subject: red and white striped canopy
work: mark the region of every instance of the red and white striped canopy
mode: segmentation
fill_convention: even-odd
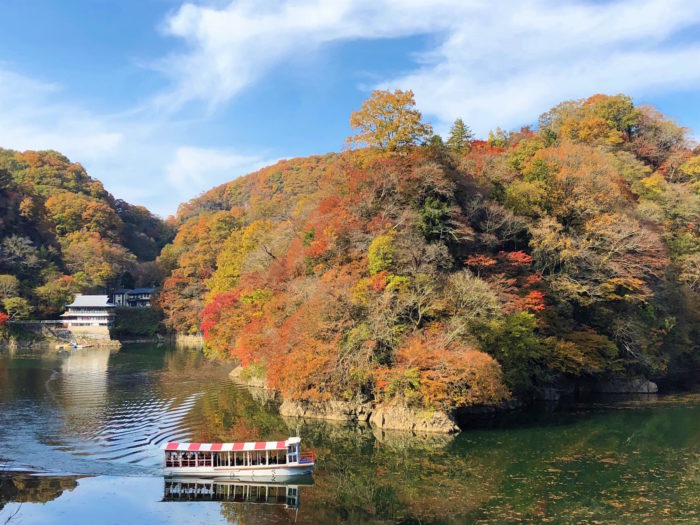
[[[162,445],[161,449],[168,451],[202,451],[206,452],[213,451],[245,451],[268,450],[286,450],[286,441],[269,441],[267,442],[249,442],[227,443],[184,443],[170,442]]]

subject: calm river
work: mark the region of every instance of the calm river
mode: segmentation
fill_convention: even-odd
[[[229,523],[249,524],[306,523],[543,523],[700,523],[700,393],[544,409],[536,413],[512,414],[452,437],[378,433],[369,428],[316,422],[299,425],[303,446],[314,449],[319,457],[314,478],[300,480],[295,486],[194,483],[173,483],[162,478],[160,444],[166,441],[280,440],[296,432],[296,423],[280,419],[271,403],[231,383],[227,376],[232,364],[209,362],[197,351],[134,344],[117,351],[86,349],[63,355],[34,353],[0,354],[0,523],[42,524]]]

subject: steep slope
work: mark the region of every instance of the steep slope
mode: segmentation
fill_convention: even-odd
[[[687,143],[684,131],[651,108],[636,108],[627,96],[599,96],[563,103],[542,116],[538,130],[491,134],[490,139],[449,148],[435,137],[425,145],[390,153],[373,148],[283,162],[217,188],[180,207],[178,234],[159,259],[170,272],[159,301],[173,330],[184,332],[203,331],[209,353],[235,357],[290,399],[352,399],[398,401],[412,406],[450,409],[482,403],[497,403],[513,395],[528,397],[552,386],[571,388],[577,383],[645,375],[659,378],[696,368],[700,360],[700,159]]]
[[[162,278],[154,260],[162,248],[172,237],[171,229],[144,208],[114,199],[98,181],[89,177],[82,166],[53,151],[30,151],[22,152],[0,149],[0,300],[5,311],[12,317],[25,317],[29,315],[51,315],[59,311],[75,292],[99,291],[136,281],[149,284]]]

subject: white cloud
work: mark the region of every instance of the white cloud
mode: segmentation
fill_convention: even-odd
[[[241,0],[228,3],[219,0],[213,5],[185,4],[164,19],[161,31],[185,44],[185,51],[172,53],[158,62],[158,69],[171,78],[171,86],[142,105],[119,114],[101,114],[72,99],[60,85],[25,77],[0,61],[0,146],[18,149],[55,149],[80,162],[116,196],[144,205],[163,215],[173,212],[177,202],[266,164],[266,153],[237,151],[228,147],[210,147],[198,132],[207,130],[208,118],[195,122],[175,118],[177,112],[190,102],[202,102],[212,110],[256,83],[274,68],[337,42],[375,40],[378,47],[384,39],[426,35],[427,48],[415,58],[414,68],[392,78],[379,79],[375,87],[414,89],[418,105],[443,133],[455,117],[463,117],[480,136],[496,125],[508,128],[533,121],[538,114],[564,99],[582,97],[597,92],[625,92],[637,96],[700,88],[700,10],[695,2],[684,0],[621,0],[606,2],[579,0],[431,0]]]
[[[255,156],[246,156],[219,149],[185,146],[177,148],[172,159],[165,169],[169,181],[174,188],[178,188],[181,195],[190,196],[211,188],[214,185],[229,181],[242,175],[256,170],[271,162]]]
[[[161,62],[160,69],[173,77],[175,87],[158,98],[158,104],[169,107],[176,107],[193,100],[203,100],[212,105],[224,102],[260,78],[262,74],[284,61],[298,54],[310,51],[325,43],[361,38],[393,37],[429,30],[431,26],[419,18],[414,20],[397,18],[393,24],[385,24],[375,18],[376,10],[373,2],[341,0],[331,2],[320,0],[280,2],[250,0],[231,3],[227,8],[219,8],[186,4],[166,20],[163,30],[166,34],[184,39],[190,46],[190,52],[169,56]]]
[[[610,4],[557,4],[539,3],[524,7],[513,6],[505,17],[500,13],[479,18],[478,24],[457,25],[418,70],[388,81],[384,85],[413,89],[419,106],[427,113],[438,117],[443,129],[456,116],[464,116],[481,136],[496,125],[511,127],[530,122],[541,112],[565,99],[585,97],[598,92],[611,93],[625,92],[634,96],[700,86],[700,69],[691,65],[700,63],[700,41],[671,45],[667,39],[672,35],[700,21],[700,10],[693,9],[690,3],[648,0],[641,2],[618,2]]]
[[[438,119],[439,129],[458,116],[464,116],[480,134],[498,124],[509,127],[533,120],[538,114],[563,99],[603,92],[627,91],[633,95],[700,86],[700,42],[686,39],[670,44],[675,35],[700,23],[700,11],[695,3],[684,0],[624,0],[608,2],[541,0],[524,1],[406,0],[296,0],[264,2],[245,0],[218,7],[185,4],[165,21],[164,33],[184,39],[190,47],[186,53],[168,57],[161,66],[173,76],[173,88],[160,96],[159,102],[174,107],[199,99],[214,107],[234,96],[277,65],[332,42],[423,35],[433,35],[436,45],[418,57],[417,69],[379,84],[383,87],[413,88],[420,108]]]
[[[23,149],[54,149],[68,154],[79,153],[81,158],[88,160],[115,152],[124,137],[120,131],[79,107],[57,101],[57,96],[61,91],[59,85],[40,82],[9,70],[0,63],[0,144],[7,148]]]
[[[61,86],[37,81],[12,71],[0,63],[0,147],[21,150],[53,149],[84,165],[90,175],[102,181],[106,188],[117,197],[133,203],[146,205],[152,211],[162,216],[174,213],[177,205],[216,184],[224,182],[258,168],[268,162],[260,157],[245,155],[226,150],[182,146],[178,143],[181,135],[193,129],[191,122],[163,117],[143,109],[132,111],[119,115],[104,115],[91,112],[76,103],[65,103]]]

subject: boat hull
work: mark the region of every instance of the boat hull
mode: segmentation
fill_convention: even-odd
[[[281,465],[261,467],[166,467],[163,474],[167,477],[196,477],[220,479],[251,480],[271,480],[276,481],[298,477],[312,475],[315,463],[307,463],[309,464],[289,465]]]

